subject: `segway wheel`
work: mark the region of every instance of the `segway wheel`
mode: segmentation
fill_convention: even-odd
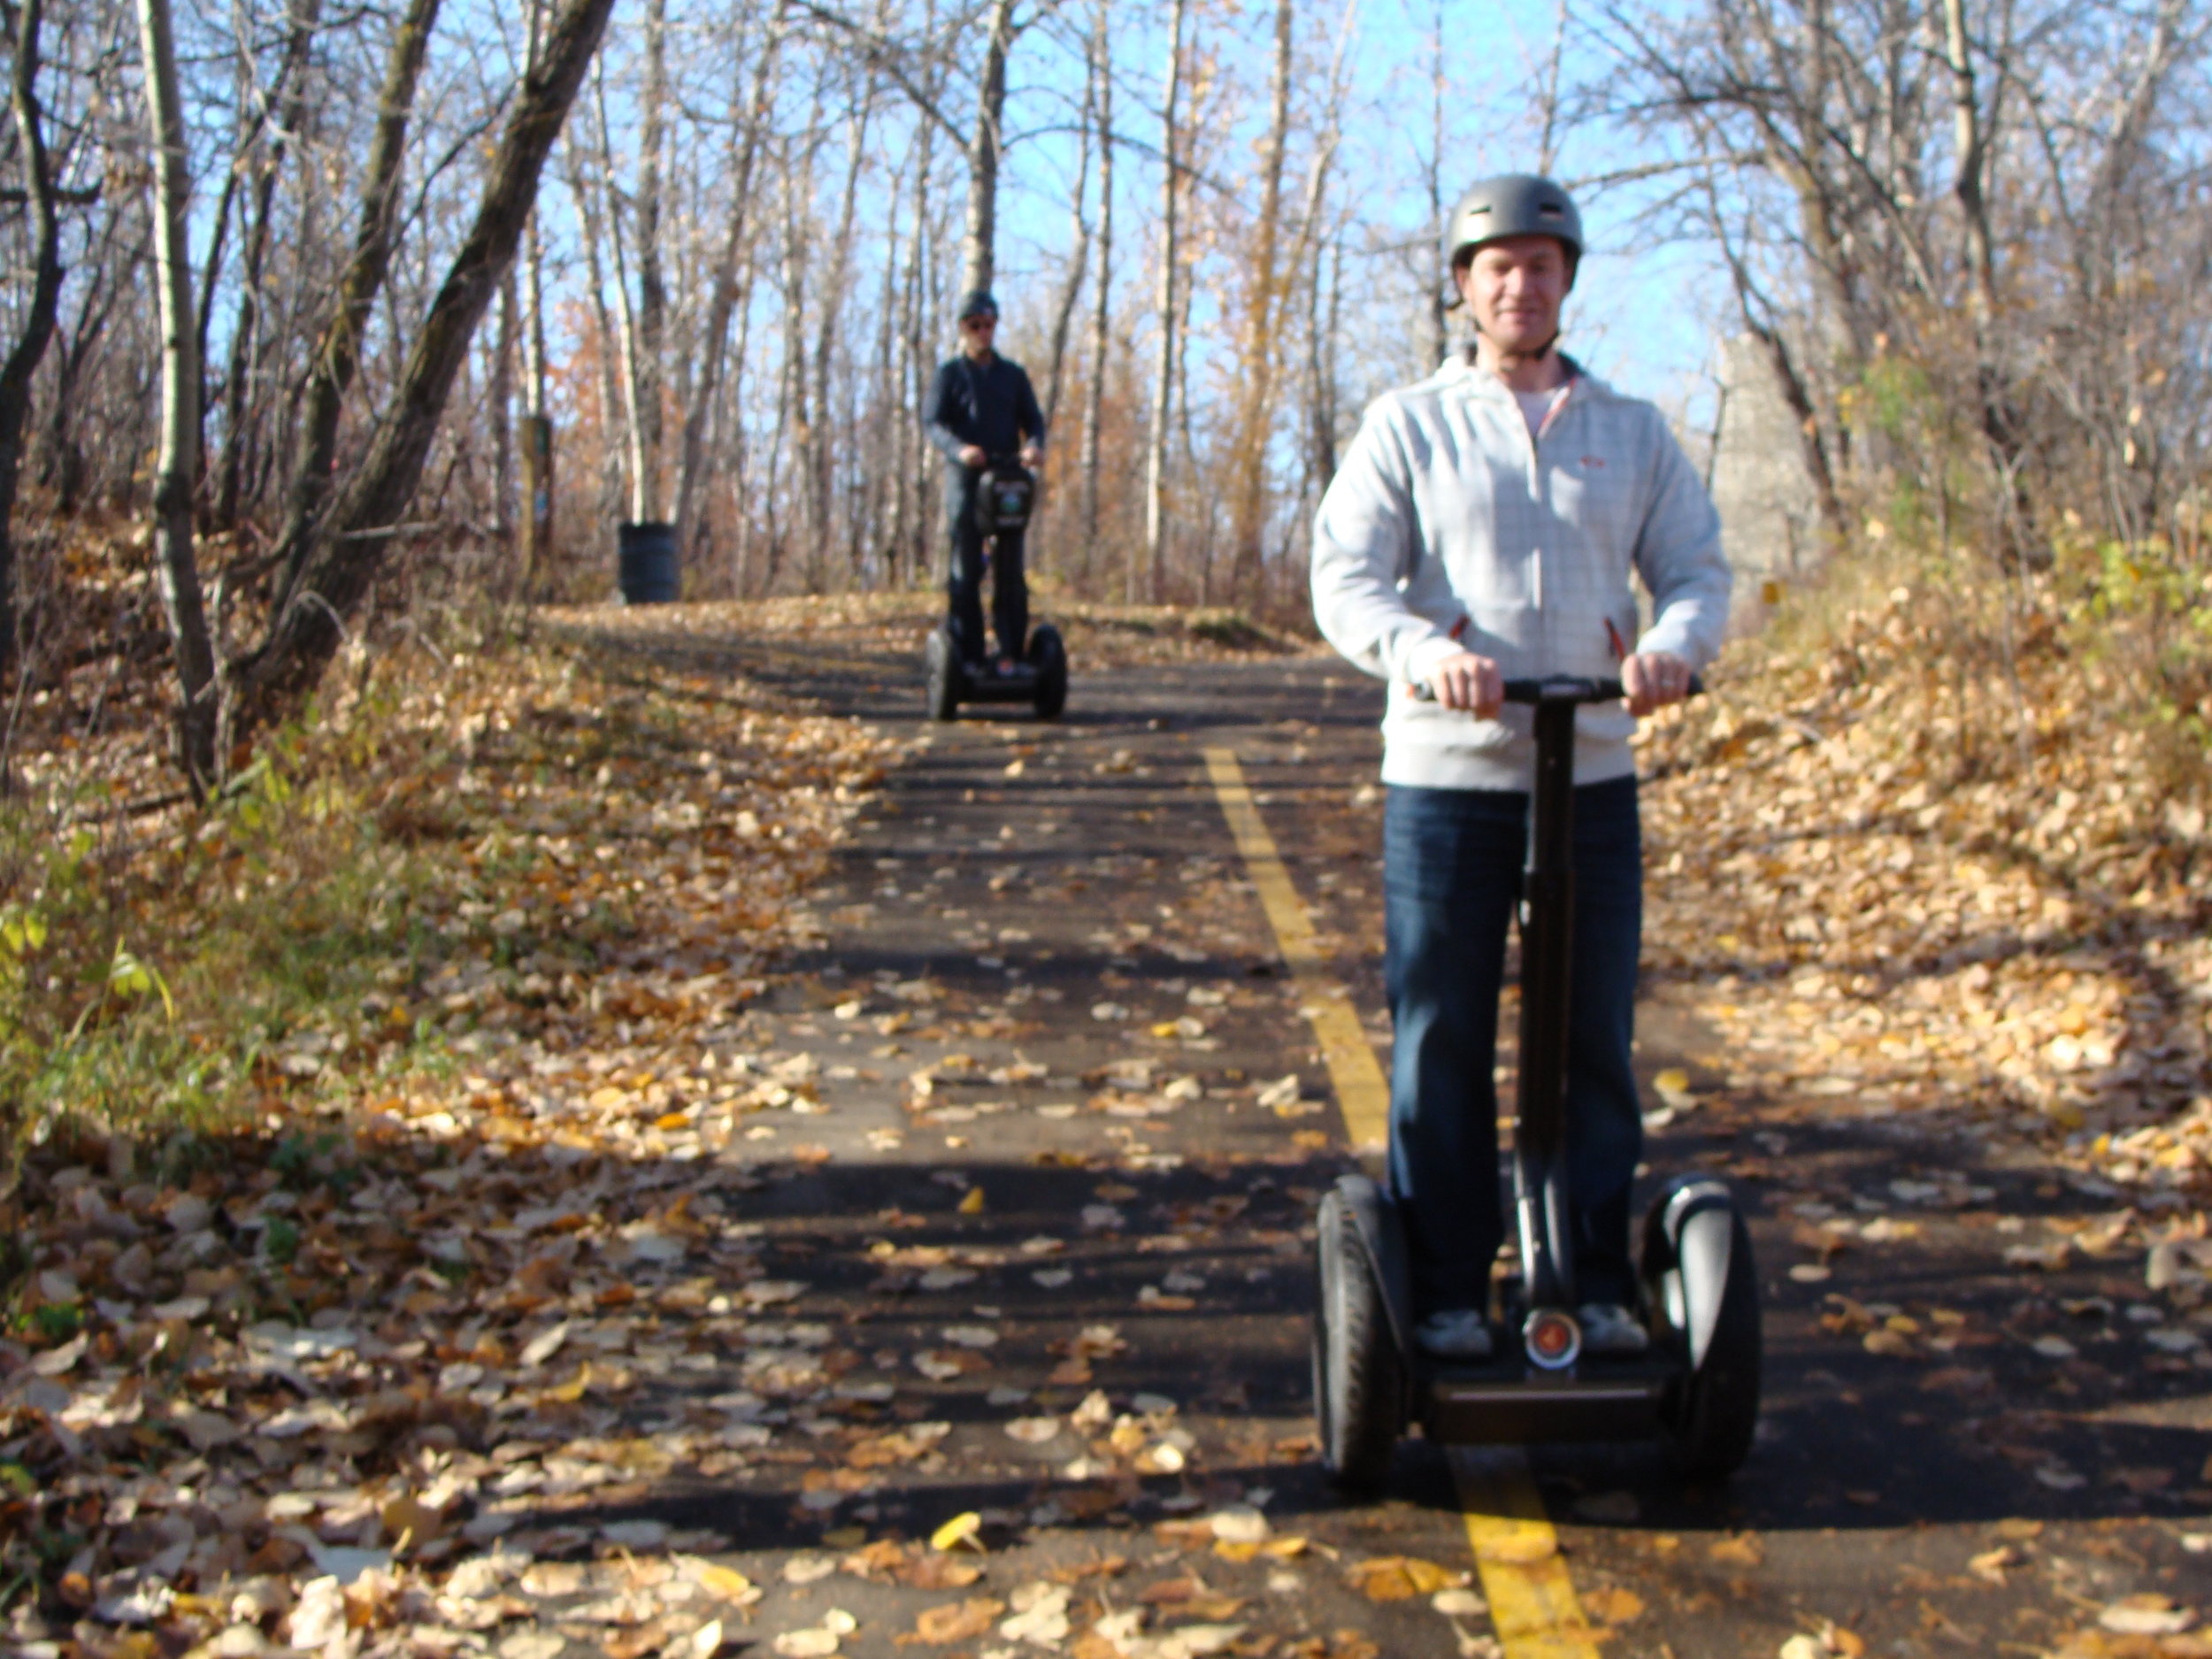
[[[940,722],[955,719],[964,687],[960,657],[946,630],[941,627],[930,633],[926,649],[927,703],[930,718]]]
[[[1318,1302],[1312,1335],[1313,1382],[1322,1461],[1333,1481],[1347,1491],[1371,1494],[1386,1483],[1398,1432],[1402,1387],[1399,1357],[1393,1343],[1386,1309],[1353,1217],[1333,1191],[1324,1198],[1319,1212],[1317,1253]]]
[[[1057,629],[1048,624],[1035,629],[1029,642],[1028,657],[1036,672],[1033,704],[1038,718],[1044,719],[1056,719],[1064,709],[1068,687],[1068,668],[1064,646]]]
[[[1691,1367],[1679,1390],[1671,1425],[1672,1462],[1686,1477],[1696,1480],[1724,1480],[1746,1461],[1754,1442],[1760,1402],[1763,1337],[1758,1284],[1749,1234],[1742,1216],[1730,1210],[1730,1248],[1717,1313],[1701,1361]]]

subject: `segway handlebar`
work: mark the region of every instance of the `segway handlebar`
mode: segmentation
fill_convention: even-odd
[[[1510,679],[1504,682],[1504,703],[1535,705],[1549,703],[1594,703],[1624,699],[1626,691],[1619,679],[1562,676]],[[1425,681],[1412,683],[1412,695],[1419,701],[1434,701],[1434,689]],[[1696,696],[1703,692],[1702,679],[1693,673],[1685,696]]]

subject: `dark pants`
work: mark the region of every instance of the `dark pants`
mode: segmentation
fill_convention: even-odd
[[[1386,793],[1384,834],[1387,986],[1394,1028],[1389,1156],[1389,1184],[1407,1218],[1417,1304],[1422,1312],[1487,1306],[1490,1265],[1503,1236],[1494,1060],[1506,938],[1521,887],[1529,797],[1517,792],[1390,787]],[[1574,789],[1572,998],[1565,1089],[1570,1208],[1578,1299],[1635,1303],[1629,1241],[1631,1187],[1641,1149],[1642,1123],[1630,1055],[1640,935],[1641,859],[1635,780],[1624,777]]]
[[[976,522],[976,499],[982,474],[980,468],[948,467],[945,490],[951,550],[948,586],[950,626],[964,661],[980,662],[986,655],[980,592],[985,561],[984,537]],[[1027,637],[1027,595],[1023,566],[1024,530],[1000,531],[991,549],[992,621],[1001,655],[1018,660],[1023,658]]]

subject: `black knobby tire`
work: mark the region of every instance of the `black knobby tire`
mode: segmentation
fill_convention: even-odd
[[[1685,1476],[1696,1480],[1724,1480],[1746,1461],[1755,1439],[1761,1393],[1763,1330],[1758,1284],[1749,1233],[1741,1214],[1732,1214],[1732,1239],[1728,1268],[1718,1316],[1703,1363],[1686,1379],[1678,1394],[1672,1425],[1672,1462]]]
[[[1068,687],[1068,666],[1064,642],[1056,628],[1045,624],[1035,630],[1029,643],[1028,657],[1037,673],[1033,703],[1039,718],[1048,720],[1057,718],[1064,709]]]
[[[1317,1302],[1313,1333],[1313,1367],[1317,1423],[1323,1462],[1333,1482],[1349,1492],[1367,1494],[1379,1491],[1387,1480],[1398,1433],[1402,1383],[1386,1308],[1353,1217],[1333,1192],[1322,1202],[1317,1251]]]
[[[938,721],[950,721],[956,718],[964,686],[959,657],[947,632],[941,626],[930,634],[926,649],[927,698],[929,718]]]

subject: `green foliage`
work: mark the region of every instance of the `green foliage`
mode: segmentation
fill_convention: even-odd
[[[1918,363],[1892,353],[1876,357],[1863,371],[1859,381],[1864,415],[1872,428],[1894,440],[1904,440],[1940,415],[1940,400],[1924,368]]]
[[[289,1264],[296,1256],[300,1242],[300,1233],[296,1224],[283,1216],[271,1216],[266,1220],[262,1235],[262,1251],[266,1260],[281,1264]]]
[[[40,1561],[50,1569],[58,1569],[73,1557],[83,1547],[84,1540],[81,1534],[65,1530],[40,1526],[32,1529],[30,1535],[32,1546]]]
[[[326,1131],[311,1136],[296,1131],[281,1137],[268,1165],[287,1188],[303,1193],[317,1187],[327,1187],[342,1196],[362,1179],[362,1171],[354,1164],[336,1161],[336,1156],[348,1145],[344,1138],[334,1132]]]
[[[282,732],[197,816],[149,843],[107,808],[112,792],[88,783],[58,798],[0,800],[0,1161],[74,1123],[165,1137],[165,1161],[188,1173],[195,1143],[174,1133],[233,1124],[265,1098],[293,1033],[325,1030],[374,988],[378,972],[411,949],[371,920],[404,912],[419,878],[413,862],[382,840],[372,807],[373,744],[357,731],[303,726]]]
[[[2164,534],[2127,541],[2071,534],[2061,538],[2055,552],[2056,576],[2067,595],[2065,639],[2076,657],[2128,686],[2127,715],[2152,741],[2154,756],[2176,783],[2193,787],[2212,748],[2212,572],[2185,554]]]
[[[84,1310],[81,1305],[73,1302],[41,1303],[28,1316],[28,1328],[35,1336],[48,1343],[60,1343],[74,1336],[84,1324]]]

